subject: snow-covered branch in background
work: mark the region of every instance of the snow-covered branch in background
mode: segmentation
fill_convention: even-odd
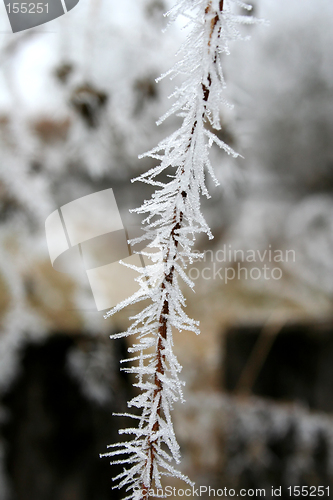
[[[106,318],[128,305],[149,299],[149,303],[141,312],[131,318],[133,322],[127,331],[113,336],[113,339],[136,334],[136,343],[128,350],[134,356],[124,362],[135,362],[134,366],[124,369],[128,373],[135,374],[137,381],[134,385],[142,392],[128,403],[129,407],[135,407],[141,409],[141,416],[127,415],[138,421],[137,426],[119,431],[134,437],[128,441],[110,445],[111,450],[103,456],[113,457],[115,463],[128,465],[115,479],[119,482],[116,487],[126,487],[127,499],[148,500],[151,487],[162,488],[161,476],[174,476],[192,484],[190,480],[174,468],[174,463],[180,463],[180,453],[170,415],[174,403],[178,400],[183,400],[182,383],[179,378],[181,368],[173,352],[173,328],[179,331],[188,330],[199,334],[198,323],[185,314],[185,300],[180,288],[179,280],[183,280],[192,289],[194,284],[185,273],[186,266],[199,256],[192,250],[197,233],[205,233],[212,238],[210,230],[200,210],[200,198],[202,194],[209,197],[205,182],[205,171],[209,173],[217,185],[209,157],[209,148],[215,143],[228,154],[237,157],[237,153],[215,135],[214,130],[221,129],[220,118],[221,104],[227,104],[223,96],[225,85],[221,64],[221,54],[228,54],[230,42],[243,38],[238,29],[239,23],[253,23],[253,17],[238,15],[239,7],[251,11],[251,6],[237,0],[180,0],[168,14],[172,22],[181,15],[187,18],[190,32],[180,51],[180,59],[173,69],[164,75],[172,78],[185,75],[185,82],[172,94],[175,101],[169,112],[162,117],[160,122],[175,113],[183,119],[180,128],[145,155],[158,160],[160,164],[134,180],[153,185],[157,191],[136,212],[144,215],[144,236],[131,243],[146,241],[150,251],[146,252],[146,257],[151,259],[151,263],[144,268],[138,268],[140,289],[137,293],[107,313]]]

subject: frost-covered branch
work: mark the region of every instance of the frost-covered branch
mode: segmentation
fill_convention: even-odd
[[[139,421],[137,427],[125,429],[121,433],[134,435],[132,440],[111,445],[111,451],[103,456],[115,457],[113,463],[127,464],[127,468],[115,478],[119,488],[126,487],[128,494],[127,499],[148,500],[150,487],[162,488],[161,477],[166,476],[178,477],[191,484],[190,480],[175,469],[173,463],[180,463],[180,454],[170,415],[174,402],[183,400],[182,383],[179,378],[181,368],[173,352],[172,330],[189,330],[199,334],[198,323],[185,314],[185,299],[180,288],[179,280],[184,280],[192,289],[194,285],[183,270],[199,256],[192,250],[197,233],[205,233],[212,238],[210,230],[201,212],[200,203],[201,194],[209,197],[205,182],[205,171],[209,173],[217,185],[209,157],[209,148],[215,143],[228,154],[237,157],[237,153],[217,137],[213,131],[221,129],[220,118],[221,103],[227,104],[223,96],[225,85],[220,58],[221,54],[229,54],[229,42],[243,38],[237,28],[240,22],[254,22],[250,16],[241,17],[235,12],[239,6],[251,11],[250,6],[237,0],[180,0],[168,14],[172,22],[180,15],[187,17],[191,30],[180,51],[180,60],[164,77],[186,76],[183,83],[172,95],[175,101],[169,112],[162,117],[160,122],[173,114],[182,117],[182,126],[145,155],[158,160],[159,164],[135,180],[155,186],[156,190],[150,199],[145,201],[135,212],[144,215],[144,236],[131,242],[147,241],[146,257],[151,259],[151,263],[144,268],[138,268],[140,291],[107,313],[106,318],[129,304],[149,299],[149,305],[132,318],[133,322],[127,331],[112,337],[136,335],[137,341],[129,350],[134,356],[126,361],[136,361],[136,365],[125,369],[126,373],[134,373],[138,379],[135,385],[142,392],[129,402],[129,407],[133,406],[141,409],[141,417],[131,416]],[[160,180],[161,173],[167,174],[169,181]]]

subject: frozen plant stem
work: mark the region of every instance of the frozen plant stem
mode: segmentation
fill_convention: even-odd
[[[179,0],[168,14],[173,21],[180,15],[185,16],[192,28],[180,51],[181,57],[173,69],[163,76],[186,76],[184,83],[172,94],[176,101],[160,122],[174,113],[183,118],[181,127],[152,150],[144,155],[159,160],[159,165],[135,179],[155,186],[156,190],[150,199],[145,201],[135,212],[146,215],[144,222],[144,235],[131,243],[147,240],[147,251],[143,254],[152,261],[144,268],[135,268],[138,272],[139,291],[107,313],[108,317],[126,306],[146,299],[150,300],[149,305],[132,318],[132,323],[126,332],[115,334],[112,339],[135,334],[137,342],[127,350],[136,355],[122,362],[136,361],[137,365],[124,369],[128,373],[134,373],[138,381],[134,385],[142,391],[128,403],[129,407],[134,406],[141,409],[141,416],[125,414],[138,420],[138,426],[121,430],[120,433],[134,435],[133,439],[108,446],[113,449],[104,456],[127,458],[114,459],[112,463],[124,464],[128,467],[114,479],[118,481],[117,488],[125,487],[129,495],[124,498],[134,500],[146,500],[150,498],[149,489],[162,487],[161,476],[177,477],[193,485],[189,479],[174,468],[172,462],[180,463],[180,454],[171,419],[171,411],[175,401],[183,400],[182,383],[179,379],[180,366],[173,352],[172,330],[189,330],[199,334],[197,322],[187,316],[185,312],[185,300],[179,285],[179,277],[193,289],[194,284],[187,276],[184,270],[198,256],[192,249],[196,234],[204,232],[212,239],[212,235],[199,207],[201,195],[209,196],[205,183],[206,169],[217,184],[209,158],[209,149],[214,143],[234,157],[239,156],[210,130],[220,130],[220,103],[227,104],[222,95],[225,87],[220,58],[222,53],[229,54],[229,42],[242,38],[236,25],[241,22],[252,23],[254,18],[236,15],[234,7],[241,7],[251,11],[252,7],[237,0]],[[157,179],[166,169],[170,180],[165,183]]]
[[[165,297],[161,314],[159,319],[158,338],[156,354],[157,362],[155,377],[155,382],[154,399],[161,400],[161,393],[163,389],[163,385],[162,381],[164,374],[165,359],[164,352],[164,346],[167,339],[167,332],[169,309],[169,293],[167,292]],[[173,246],[175,250],[174,254],[172,258],[176,260],[178,245],[178,237],[182,227],[183,215],[182,211],[179,212],[179,216],[177,221],[177,206],[174,206],[174,214],[173,225],[170,235],[171,243],[170,247]],[[148,500],[149,494],[149,489],[153,482],[153,465],[156,443],[156,437],[152,440],[148,440],[148,451],[150,462],[149,484],[142,484],[143,498]],[[175,268],[172,265],[168,273],[169,249],[164,260],[165,267],[164,276],[161,286],[162,294],[166,287],[165,284],[167,283],[172,287]],[[207,77],[208,87],[202,82],[203,98],[204,103],[208,101],[211,82],[210,73]],[[159,431],[159,419],[162,405],[158,404],[157,409],[157,416],[152,429],[155,434]],[[210,46],[212,33],[218,20],[218,15],[211,19],[211,29],[209,37],[208,46]],[[193,124],[187,149],[189,151],[191,144],[197,123],[196,119]],[[211,0],[205,10],[207,16],[211,10]],[[187,191],[183,190],[180,195],[185,199],[187,196]],[[219,3],[221,13],[223,9],[223,0],[221,0]],[[184,175],[184,169],[180,168],[180,176]],[[203,119],[205,114],[204,110]]]

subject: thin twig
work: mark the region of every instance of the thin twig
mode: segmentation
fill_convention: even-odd
[[[237,395],[247,396],[252,393],[253,387],[262,368],[269,354],[277,336],[285,324],[285,320],[276,320],[273,313],[262,328],[257,340],[245,365],[242,371],[234,392]]]

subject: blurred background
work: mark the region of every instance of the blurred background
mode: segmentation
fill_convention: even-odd
[[[218,135],[245,157],[236,161],[212,148],[212,160],[220,187],[207,180],[212,198],[203,202],[203,210],[215,236],[211,242],[201,237],[196,246],[206,257],[188,270],[196,285],[195,294],[185,289],[189,315],[200,321],[201,336],[183,332],[175,335],[175,350],[183,369],[186,403],[174,409],[175,428],[183,454],[182,470],[198,484],[217,488],[266,488],[266,498],[271,498],[271,487],[282,487],[281,498],[291,498],[287,486],[333,486],[333,140],[332,2],[328,0],[254,0],[254,15],[270,20],[270,26],[245,26],[243,31],[252,41],[234,44],[231,56],[223,57],[228,98],[235,108],[220,107],[223,128]],[[111,413],[126,410],[126,401],[133,396],[132,380],[119,371],[119,361],[126,356],[126,341],[109,341],[109,335],[127,328],[129,310],[107,320],[96,309],[89,285],[73,275],[58,273],[51,266],[44,230],[45,219],[57,208],[83,196],[112,187],[124,225],[133,223],[128,209],[138,206],[151,192],[145,185],[131,184],[130,179],[154,165],[154,161],[137,158],[180,124],[175,117],[156,128],[156,121],[169,107],[168,97],[177,82],[166,79],[157,85],[154,80],[173,65],[174,55],[185,34],[181,22],[162,33],[167,23],[163,15],[172,3],[165,0],[80,0],[78,6],[65,16],[40,27],[12,35],[4,5],[0,5],[0,491],[1,500],[104,500],[121,498],[121,493],[110,488],[118,467],[110,467],[108,459],[98,459],[108,444],[118,441],[117,431],[127,423]]]

